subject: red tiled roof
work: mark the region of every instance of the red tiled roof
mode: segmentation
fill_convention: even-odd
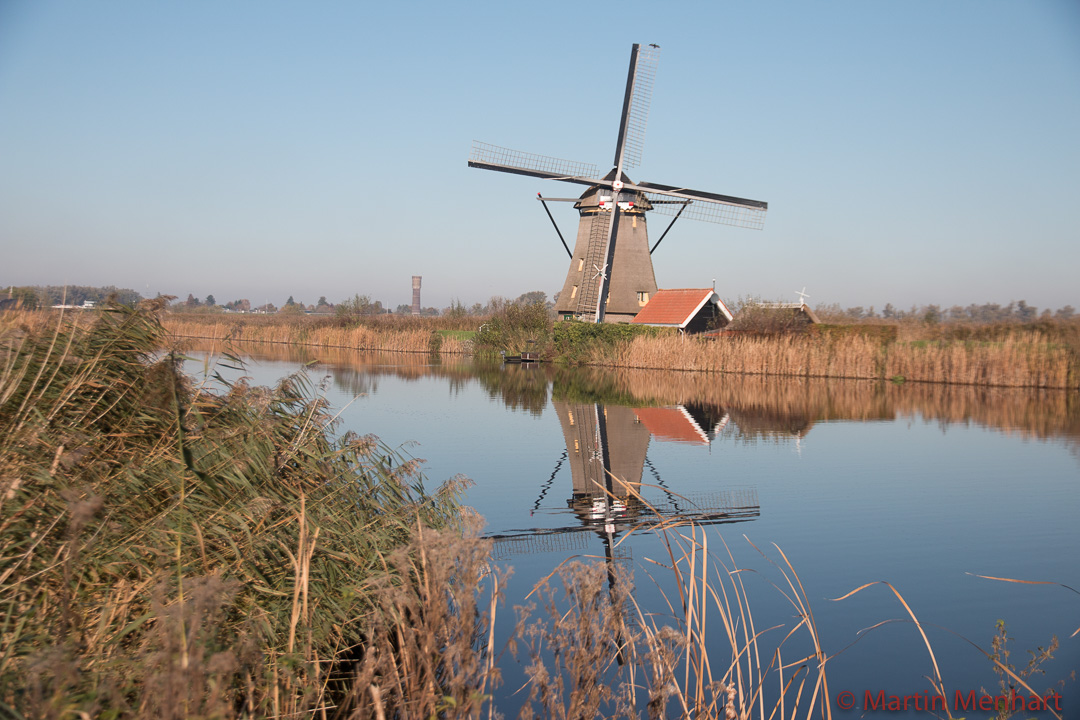
[[[652,436],[660,440],[699,444],[708,444],[708,438],[686,412],[677,407],[653,407],[649,408],[635,408],[634,413],[641,422],[649,431]]]
[[[709,287],[703,289],[662,289],[657,291],[647,304],[631,322],[638,324],[665,325],[684,327],[705,304],[715,291]]]

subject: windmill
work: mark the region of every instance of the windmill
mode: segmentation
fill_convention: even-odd
[[[564,318],[574,317],[598,322],[631,320],[657,290],[651,255],[679,217],[683,217],[761,230],[768,203],[662,184],[631,181],[624,171],[640,163],[651,95],[659,53],[659,46],[633,44],[613,168],[600,178],[596,166],[522,152],[474,141],[468,166],[589,186],[579,198],[545,198],[537,194],[554,225],[547,201],[572,202],[581,215],[575,248],[572,253],[555,226],[572,261],[555,309]],[[644,215],[649,211],[674,216],[656,244],[650,249]]]

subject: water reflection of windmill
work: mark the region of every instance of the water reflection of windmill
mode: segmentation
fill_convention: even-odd
[[[720,408],[690,405],[667,408],[636,408],[598,403],[553,401],[567,448],[544,485],[533,509],[538,512],[560,473],[568,466],[571,478],[570,494],[565,503],[578,521],[571,526],[513,529],[495,538],[497,555],[566,549],[575,544],[583,548],[586,539],[572,540],[566,536],[592,531],[604,541],[606,558],[611,559],[615,539],[630,529],[649,528],[665,522],[680,521],[710,524],[747,521],[760,515],[756,491],[746,488],[685,495],[669,487],[648,457],[650,439],[708,444],[727,423],[727,414]],[[647,467],[651,476],[647,482],[641,481]]]

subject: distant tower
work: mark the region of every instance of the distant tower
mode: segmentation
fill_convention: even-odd
[[[421,283],[422,276],[412,276],[412,305],[411,314],[418,317],[421,313],[421,301],[420,297]]]

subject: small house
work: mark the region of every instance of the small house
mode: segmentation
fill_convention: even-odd
[[[712,288],[702,289],[659,289],[631,322],[637,324],[664,327],[677,327],[681,332],[693,334],[724,327],[733,320],[734,316]]]

